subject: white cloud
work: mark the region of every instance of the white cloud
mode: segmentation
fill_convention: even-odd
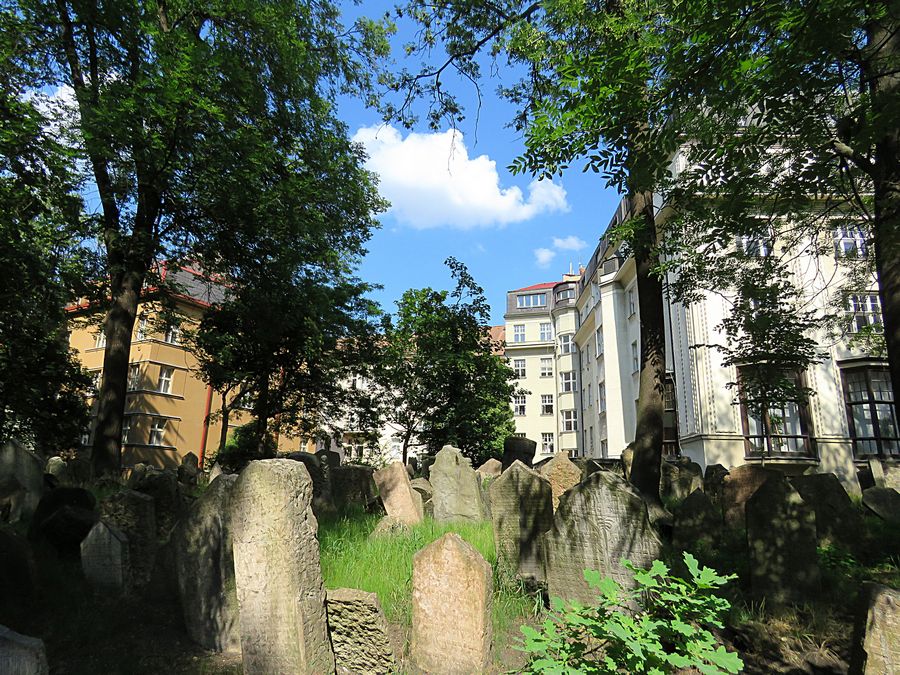
[[[583,240],[573,235],[571,235],[564,238],[553,238],[553,247],[559,250],[564,250],[579,251],[587,247],[587,243]]]
[[[556,256],[556,252],[550,249],[544,248],[539,248],[534,250],[535,262],[538,267],[547,268],[555,257]]]
[[[461,133],[450,130],[440,133],[409,133],[405,138],[392,126],[377,125],[358,129],[352,140],[364,144],[369,156],[366,167],[380,175],[380,193],[392,203],[391,213],[401,222],[419,229],[447,226],[463,229],[502,225],[525,221],[543,213],[569,211],[565,190],[559,185],[547,180],[535,180],[529,184],[526,196],[518,186],[502,188],[495,161],[484,155],[470,157]]]

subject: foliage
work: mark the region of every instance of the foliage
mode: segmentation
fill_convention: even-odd
[[[635,589],[627,591],[611,578],[602,578],[597,571],[585,570],[585,580],[600,594],[597,607],[587,607],[553,598],[553,612],[539,631],[523,625],[524,650],[531,655],[530,672],[557,673],[638,673],[659,674],[692,667],[705,674],[741,672],[743,665],[740,658],[719,645],[710,628],[723,628],[722,619],[731,604],[714,593],[734,576],[720,576],[712,569],[700,566],[691,554],[685,552],[684,561],[690,576],[684,580],[671,575],[667,566],[657,559],[648,571],[639,570],[625,560],[625,566],[634,573]]]

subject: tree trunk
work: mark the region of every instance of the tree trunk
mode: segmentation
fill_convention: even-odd
[[[268,450],[268,423],[270,414],[269,409],[269,377],[265,375],[260,383],[254,408],[256,445],[259,456],[265,458],[270,454]]]
[[[221,420],[222,425],[220,431],[220,435],[218,447],[218,453],[222,452],[226,446],[228,433],[228,426],[230,414],[230,408],[226,402],[226,394],[222,393]]]

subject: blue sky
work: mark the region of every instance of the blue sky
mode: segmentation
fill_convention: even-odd
[[[482,108],[475,124],[475,91],[470,83],[449,83],[463,102],[470,116],[454,135],[448,127],[434,134],[423,124],[411,131],[383,124],[377,113],[346,97],[339,102],[339,114],[370,154],[369,168],[380,175],[382,195],[392,201],[392,208],[381,217],[382,228],[375,232],[360,270],[362,278],[385,287],[374,296],[388,312],[404,291],[412,287],[449,288],[451,279],[443,261],[450,255],[464,262],[483,289],[492,307],[491,323],[502,323],[506,291],[539,282],[558,280],[572,266],[587,262],[614,211],[620,197],[593,173],[583,174],[578,164],[552,183],[538,183],[530,176],[514,176],[506,169],[525,147],[521,136],[505,126],[515,110],[494,93],[501,80],[495,79],[482,83]],[[352,7],[349,12],[376,15],[388,6],[368,2],[360,8]],[[395,55],[400,53],[405,36],[403,26],[392,42]],[[501,67],[499,75],[506,86],[515,81],[511,72]]]

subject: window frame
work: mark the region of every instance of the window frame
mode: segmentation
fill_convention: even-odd
[[[748,403],[742,393],[742,381],[741,366],[737,370],[738,396],[741,419],[742,434],[744,438],[745,459],[779,458],[817,459],[815,439],[812,428],[808,405],[801,400],[787,401],[780,405],[784,410],[784,406],[791,403],[797,406],[797,415],[801,434],[772,433],[771,409],[764,410],[762,415],[759,419],[764,431],[764,435],[750,434],[750,413]],[[775,450],[774,439],[800,439],[803,446],[801,450]],[[800,387],[805,387],[805,373],[796,373],[797,382]],[[758,448],[751,439],[762,439]]]
[[[526,309],[546,307],[547,305],[547,293],[530,293],[528,294],[518,294],[516,297],[516,305],[517,309]]]
[[[553,361],[552,357],[541,357],[540,362],[540,377],[553,377]],[[545,369],[545,365],[549,365],[549,371]]]
[[[514,377],[517,379],[525,379],[527,370],[526,365],[526,358],[516,358],[511,361],[513,361],[512,368],[514,372]]]
[[[883,332],[884,328],[883,319],[883,312],[880,295],[877,291],[866,291],[864,292],[848,294],[846,299],[847,307],[845,311],[849,319],[849,332],[855,334],[866,328],[871,328],[877,332]],[[860,325],[860,318],[864,318],[864,325]],[[859,299],[866,299],[860,304]]]
[[[513,343],[523,343],[526,341],[526,337],[525,324],[513,324]]]
[[[167,419],[165,418],[157,417],[152,420],[148,436],[148,445],[156,447],[159,446],[164,446],[165,435],[167,423]],[[159,433],[158,442],[154,442],[154,435]]]
[[[140,363],[130,363],[129,368],[127,386],[127,391],[138,391],[141,387],[142,379],[140,367]]]
[[[161,365],[157,381],[156,393],[171,395],[173,387],[174,381],[175,367],[169,366]],[[163,385],[164,381],[166,385],[164,389]]]
[[[166,328],[166,332],[164,336],[164,342],[171,345],[181,345],[181,328],[173,325]]]
[[[577,352],[577,345],[575,344],[574,333],[563,333],[558,336],[559,344],[560,354],[571,354]]]
[[[561,410],[561,419],[563,430],[565,433],[578,431],[578,413],[577,409]]]
[[[541,405],[540,409],[541,411],[541,415],[553,415],[555,406],[554,402],[554,398],[553,394],[540,394]],[[549,404],[547,400],[547,399],[549,399]]]
[[[525,394],[514,394],[512,397],[513,416],[521,417],[526,415],[527,403],[527,398]]]
[[[542,453],[547,454],[553,454],[555,447],[555,434],[552,432],[541,432],[541,447]],[[548,442],[548,438],[549,436],[549,444]]]
[[[861,364],[857,365],[850,364],[840,367],[842,392],[854,459],[864,459],[872,457],[889,458],[900,458],[900,424],[894,415],[896,397],[888,365]],[[858,436],[853,411],[853,406],[862,407],[868,407],[874,435],[862,437]],[[848,374],[864,373],[867,397],[864,401],[851,401]],[[872,375],[874,371],[883,372],[891,386],[891,400],[876,399],[872,382]],[[878,404],[887,405],[891,415],[895,432],[895,437],[886,437],[882,435],[881,420],[878,414]],[[862,441],[875,443],[876,453],[866,452],[861,452],[859,448]],[[883,440],[894,440],[899,448],[895,452],[885,452]]]
[[[571,371],[562,371],[559,373],[560,377],[560,393],[577,393],[578,390],[577,385],[577,372],[573,370]]]
[[[552,322],[541,322],[539,326],[539,333],[541,341],[553,341],[553,331]]]

